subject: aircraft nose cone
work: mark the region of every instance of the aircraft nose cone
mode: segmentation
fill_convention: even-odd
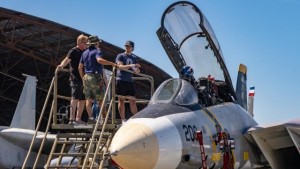
[[[112,159],[122,166],[122,168],[129,169],[139,169],[143,168],[148,169],[146,168],[153,169],[157,161],[158,155],[158,148],[159,150],[158,142],[154,134],[148,126],[132,123],[134,124],[127,124],[122,126],[119,130],[114,137],[112,141],[111,148]]]
[[[171,168],[176,168],[181,159],[182,145],[180,137],[178,132],[175,126],[167,119],[156,120],[150,119],[131,119],[124,125],[118,130],[113,139],[110,147],[110,151],[112,159],[119,165],[125,169],[147,169],[162,168],[166,169]]]

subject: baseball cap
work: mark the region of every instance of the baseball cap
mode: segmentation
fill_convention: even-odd
[[[132,46],[130,47],[134,48],[134,42],[130,41],[126,41],[125,46]]]
[[[98,36],[89,36],[87,44],[96,44],[96,43],[101,41],[99,39]]]

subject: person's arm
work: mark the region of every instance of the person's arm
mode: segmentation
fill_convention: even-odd
[[[79,73],[82,79],[83,79],[84,75],[84,65],[81,63],[79,63],[79,68],[78,66]]]
[[[114,63],[106,60],[100,57],[97,57],[97,62],[103,65],[110,65],[114,67],[115,67],[118,65]]]
[[[97,62],[103,65],[110,65],[114,67],[117,66],[115,63],[109,61],[102,58],[102,53],[100,49],[99,48],[97,49],[96,58]]]
[[[140,73],[140,71],[141,65],[137,63],[135,64],[133,64],[133,69],[135,73]]]
[[[131,68],[132,68],[132,69],[135,73],[139,73],[141,71],[139,70],[140,64],[134,64],[124,65],[122,59],[123,57],[120,53],[116,58],[116,62],[119,69],[127,70]]]
[[[127,70],[135,66],[135,64],[123,65],[123,62],[119,61],[118,63],[117,61],[117,64],[120,69],[124,69]]]
[[[103,79],[106,85],[108,84],[107,78],[104,68],[103,70]]]
[[[69,56],[66,56],[62,62],[61,61],[60,65],[57,66],[57,69],[60,70],[68,64],[68,63],[72,60],[67,57]]]
[[[119,54],[116,59],[116,62],[119,69],[121,69],[125,70],[123,69],[127,70],[134,67],[140,67],[140,64],[134,64],[124,65],[121,59],[121,57]]]

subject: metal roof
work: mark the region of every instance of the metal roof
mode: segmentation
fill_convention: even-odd
[[[38,81],[37,86],[36,104],[37,108],[37,119],[38,119],[44,103],[46,95],[57,65],[63,60],[71,47],[75,46],[77,37],[81,34],[90,36],[90,34],[75,29],[58,23],[34,16],[11,10],[0,7],[0,104],[0,125],[10,125],[11,120],[14,112],[24,84],[25,78],[22,74],[26,74],[36,76]],[[153,77],[155,82],[155,88],[166,79],[170,78],[171,76],[153,64],[139,57],[139,63],[142,65],[144,73]],[[121,48],[102,40],[100,47],[104,54],[104,58],[111,61],[114,61],[117,54],[125,51]],[[68,80],[69,74],[65,73],[59,77],[60,85],[59,94],[69,96],[70,94],[69,82]],[[142,82],[138,82],[136,87],[145,86]],[[106,67],[107,69],[111,69],[110,67]],[[45,121],[49,118],[45,117]],[[61,103],[65,104],[69,103]]]

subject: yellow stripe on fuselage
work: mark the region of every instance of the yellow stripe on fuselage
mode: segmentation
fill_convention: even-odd
[[[223,130],[224,129],[222,125],[212,111],[208,109],[203,109],[210,118],[215,125],[220,125],[221,129]]]
[[[203,109],[205,113],[206,111],[206,115],[208,115],[210,119],[215,125],[219,125],[220,126],[222,131],[224,130],[224,128],[220,122],[219,121],[215,114],[213,113],[214,112],[208,109],[204,109]],[[232,156],[233,154],[234,164],[236,160],[236,159],[235,155],[234,150],[231,150]],[[214,159],[218,159],[217,156],[215,157],[212,158]],[[214,155],[216,153],[213,153],[213,157]],[[212,144],[214,145],[214,141]],[[215,152],[214,149],[213,151]],[[216,148],[216,145],[215,146]]]
[[[249,160],[249,153],[248,152],[244,152],[243,155],[245,161]]]
[[[209,132],[210,139],[213,140],[213,137],[211,132],[208,126],[207,125],[203,126],[207,129],[205,130]],[[213,152],[216,152],[216,146],[215,141],[212,141],[212,144]]]
[[[215,161],[220,161],[221,159],[221,153],[212,153],[212,161],[217,162]]]

